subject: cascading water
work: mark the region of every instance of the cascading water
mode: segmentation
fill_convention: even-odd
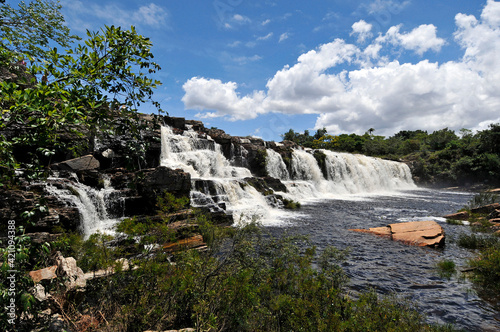
[[[80,229],[86,240],[92,234],[97,232],[114,233],[113,228],[120,220],[120,218],[112,217],[110,211],[113,207],[116,211],[116,206],[122,205],[122,198],[116,196],[117,191],[110,187],[108,179],[104,179],[104,189],[97,190],[80,183],[76,180],[71,180],[60,178],[49,178],[46,183],[45,190],[50,194],[58,198],[69,206],[77,207],[81,218]]]
[[[220,211],[225,210],[231,213],[236,223],[243,223],[256,219],[271,221],[276,213],[267,199],[253,187],[242,179],[253,176],[248,168],[233,166],[229,160],[222,153],[220,145],[216,143],[208,136],[204,138],[199,138],[197,133],[190,130],[184,131],[182,135],[177,135],[168,127],[162,127],[161,132],[162,138],[161,165],[175,169],[179,168],[191,174],[192,180],[191,203],[194,207],[201,206],[208,207],[213,211]],[[242,154],[239,158],[245,158]]]
[[[289,180],[290,176],[285,164],[280,154],[271,149],[267,149],[266,169],[269,176],[283,180]]]
[[[276,209],[275,201],[261,194],[243,179],[252,176],[248,168],[234,166],[234,160],[230,161],[223,155],[221,147],[210,136],[202,137],[195,131],[187,130],[180,134],[175,134],[170,127],[162,127],[162,142],[161,165],[172,168],[179,168],[191,174],[193,181],[191,196],[193,206],[209,206],[213,211],[222,210],[232,213],[236,223],[256,218],[269,222],[284,212]],[[289,171],[280,154],[271,149],[267,149],[266,169],[269,176],[280,179],[286,185],[288,192],[278,193],[285,198],[302,201],[312,199],[338,198],[339,195],[372,193],[382,191],[406,190],[415,188],[409,169],[405,164],[364,156],[320,150],[325,156],[326,178],[311,151],[301,150],[293,150]],[[247,160],[238,160],[242,164],[247,164]],[[242,154],[239,159],[245,158]]]

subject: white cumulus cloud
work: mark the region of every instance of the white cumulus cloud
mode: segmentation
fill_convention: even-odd
[[[379,42],[388,42],[393,44],[402,46],[405,49],[414,51],[420,55],[430,50],[438,52],[446,42],[444,39],[437,37],[437,29],[434,25],[423,24],[408,33],[400,33],[401,25],[391,27],[384,36],[380,36],[377,40]]]
[[[259,91],[247,96],[240,97],[236,91],[238,85],[233,82],[224,83],[220,80],[195,77],[189,80],[183,85],[183,89],[188,92],[182,99],[187,108],[198,110],[212,110],[212,112],[198,114],[198,117],[205,118],[221,117],[224,116],[232,121],[237,120],[247,120],[256,118],[260,114],[266,113],[261,106],[265,95]]]
[[[398,47],[416,52],[421,55],[430,50],[438,52],[445,43],[444,39],[437,37],[436,27],[432,25],[422,25],[409,32],[403,32],[401,26],[391,27],[386,34],[381,35],[364,48],[339,39],[322,45],[299,56],[295,64],[285,66],[269,79],[264,90],[242,96],[237,93],[238,85],[233,82],[224,83],[215,79],[194,77],[186,82],[183,87],[185,92],[183,99],[186,109],[197,109],[201,117],[223,117],[233,120],[253,119],[259,115],[271,112],[286,114],[317,114],[316,128],[326,127],[330,133],[350,132],[363,133],[370,128],[375,128],[378,134],[388,136],[402,130],[422,129],[432,131],[447,127],[456,130],[461,128],[480,129],[489,123],[499,121],[500,97],[500,17],[499,2],[489,0],[479,18],[470,15],[458,14],[455,19],[457,28],[453,40],[463,49],[463,57],[442,63],[431,62],[425,59],[416,63],[401,63],[396,59],[381,55],[386,47]],[[371,32],[366,25],[358,22],[352,29],[358,33]]]
[[[370,24],[364,21],[365,20],[360,20],[352,25],[352,30],[351,35],[356,34],[358,35],[358,43],[362,43],[368,38],[372,37],[373,34],[371,32],[372,28],[372,24]]]

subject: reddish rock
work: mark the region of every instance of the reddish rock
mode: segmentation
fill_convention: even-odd
[[[181,250],[189,249],[198,248],[206,246],[206,243],[203,242],[203,238],[202,235],[197,235],[189,238],[183,239],[182,239],[176,242],[170,243],[165,244],[163,247],[167,252],[173,252]]]
[[[444,245],[444,231],[441,226],[434,221],[419,221],[415,222],[411,222],[394,224],[390,224],[392,235],[392,240],[400,241],[411,245],[424,246],[440,246]]]
[[[352,231],[359,232],[368,233],[378,235],[380,236],[391,237],[391,228],[388,226],[384,226],[386,227],[380,227],[365,229],[351,229]]]
[[[380,227],[365,229],[353,229],[353,231],[369,233],[381,236],[389,237],[393,240],[403,242],[412,245],[438,247],[444,245],[445,236],[444,231],[440,225],[433,221],[417,221],[413,222],[391,224],[385,227]]]
[[[460,212],[446,215],[443,217],[447,219],[460,220],[468,220],[469,216],[468,212],[467,211],[464,211]]]
[[[471,213],[483,214],[487,213],[488,214],[498,209],[500,209],[500,203],[495,203],[491,204],[483,206],[477,208],[471,209]]]
[[[57,265],[56,265],[42,269],[29,272],[29,274],[33,281],[36,283],[40,282],[42,280],[47,280],[57,278],[56,272],[57,268]]]

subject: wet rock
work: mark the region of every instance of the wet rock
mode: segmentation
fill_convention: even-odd
[[[171,127],[183,130],[187,129],[186,128],[186,123],[190,124],[192,123],[187,123],[190,121],[186,121],[185,118],[179,117],[163,117],[163,124],[168,126]]]
[[[141,213],[139,214],[156,214],[156,207],[157,197],[163,195],[164,192],[168,192],[173,194],[178,197],[185,196],[189,197],[191,186],[191,179],[190,174],[179,169],[175,170],[161,166],[154,169],[143,170],[141,176],[137,177],[135,185],[137,189],[138,195],[142,197],[141,201],[141,205],[137,206]]]
[[[252,186],[258,191],[264,195],[268,195],[273,193],[276,191],[287,192],[286,186],[278,179],[270,177],[259,178],[257,177],[248,177],[244,179],[248,184]]]
[[[93,155],[87,155],[81,157],[69,160],[51,165],[51,168],[55,170],[59,170],[80,171],[97,169],[101,166],[99,162]]]
[[[443,216],[443,217],[447,219],[458,220],[467,220],[469,219],[469,215],[467,211],[463,211],[461,212],[450,214]]]
[[[500,203],[495,203],[491,204],[475,208],[471,209],[471,213],[480,214],[489,214],[498,209],[500,209]]]
[[[190,174],[178,169],[175,170],[162,166],[153,169],[143,170],[144,177],[137,182],[138,192],[148,195],[152,193],[162,193],[164,190],[182,196],[188,196],[191,188],[191,179]]]
[[[421,246],[440,247],[444,245],[445,236],[444,231],[440,225],[433,221],[416,221],[412,222],[391,224],[385,227],[380,227],[367,229],[354,229],[353,231],[376,234],[375,235],[390,237],[393,240],[402,242],[410,245]]]
[[[500,218],[500,209],[495,209],[495,210],[491,212],[488,216],[488,219],[493,219]]]

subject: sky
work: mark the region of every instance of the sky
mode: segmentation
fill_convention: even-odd
[[[298,133],[308,129],[312,135],[318,128],[326,128],[329,134],[353,133],[362,134],[373,127],[375,135],[390,136],[402,130],[436,130],[447,128],[458,131],[462,128],[477,130],[487,129],[490,123],[500,122],[500,2],[489,0],[314,0],[307,1],[289,0],[211,0],[205,1],[179,0],[60,0],[66,21],[73,33],[84,36],[86,29],[98,30],[105,25],[135,26],[139,33],[151,39],[156,62],[163,68],[156,76],[163,84],[155,93],[155,98],[169,115],[204,121],[205,127],[217,127],[232,135],[261,137],[266,140],[281,141],[281,135],[291,128]],[[146,107],[138,111],[153,112],[153,108]]]

